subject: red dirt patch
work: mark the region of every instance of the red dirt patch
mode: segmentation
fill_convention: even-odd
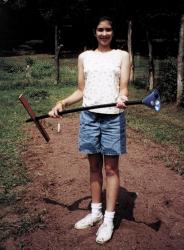
[[[51,138],[50,143],[46,144],[33,124],[28,127],[32,138],[29,143],[27,151],[22,156],[32,180],[26,187],[26,194],[24,200],[24,204],[32,215],[39,214],[44,225],[28,232],[20,237],[8,239],[5,243],[7,249],[32,249],[36,250],[59,249],[112,249],[165,250],[184,249],[184,183],[182,177],[173,171],[165,167],[162,156],[170,153],[161,146],[147,139],[143,138],[137,133],[131,129],[127,129],[127,138],[128,154],[120,158],[120,175],[121,185],[119,199],[115,221],[116,230],[111,241],[100,247],[95,241],[96,226],[90,229],[82,230],[75,230],[73,226],[75,222],[89,212],[90,201],[89,178],[88,163],[86,157],[78,152],[77,146],[78,128],[79,124],[78,115],[72,116],[68,115],[61,121],[61,133],[57,133],[57,120],[48,118],[45,125]],[[104,195],[105,193],[105,181],[104,183]]]

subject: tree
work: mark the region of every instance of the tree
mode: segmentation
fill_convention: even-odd
[[[181,17],[180,31],[179,36],[179,47],[178,51],[177,66],[177,104],[179,107],[182,103],[184,88],[184,13]]]
[[[60,63],[59,58],[61,49],[63,46],[64,45],[60,43],[60,30],[58,30],[58,26],[56,23],[55,28],[55,57],[56,73],[56,84],[58,84],[60,79]]]
[[[148,85],[148,89],[151,90],[154,88],[154,65],[153,52],[153,48],[152,43],[149,32],[147,29],[146,33],[147,37],[148,51],[148,58],[149,62],[148,64],[149,70]]]
[[[132,22],[133,21],[129,20],[128,25],[128,43],[127,41],[128,45],[128,50],[130,57],[131,68],[130,77],[130,82],[134,82],[134,58],[132,46]]]
[[[62,20],[61,19],[63,12],[62,13],[60,2],[56,0],[52,1],[53,2],[48,1],[38,0],[38,8],[40,12],[41,15],[44,19],[54,30],[54,54],[55,55],[54,58],[55,62],[56,74],[55,83],[58,84],[60,79],[60,62],[59,60],[61,48],[63,47],[63,44],[61,44],[61,36],[60,38],[61,31],[59,25],[59,24]],[[65,4],[63,1],[63,8],[65,11]]]

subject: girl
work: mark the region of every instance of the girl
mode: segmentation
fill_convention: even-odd
[[[98,45],[95,50],[88,50],[80,54],[78,58],[78,87],[76,91],[68,97],[58,102],[48,114],[52,117],[58,117],[58,112],[70,105],[83,100],[83,106],[87,106],[115,102],[117,103],[116,107],[102,108],[89,111],[84,111],[80,113],[79,150],[88,155],[90,170],[90,183],[92,200],[90,213],[82,219],[77,222],[74,227],[77,229],[83,229],[94,225],[100,222],[102,223],[97,232],[96,242],[102,244],[111,239],[114,227],[113,222],[115,211],[115,205],[117,200],[120,183],[118,165],[120,155],[126,153],[125,117],[124,110],[126,107],[125,103],[128,99],[128,86],[130,71],[130,65],[129,54],[125,51],[117,49],[112,49],[111,45],[113,37],[113,27],[112,20],[108,17],[101,17],[98,22],[95,28],[95,35]],[[102,196],[101,198],[103,180],[102,171],[103,164],[104,165],[106,176],[106,208],[104,216],[102,213]]]

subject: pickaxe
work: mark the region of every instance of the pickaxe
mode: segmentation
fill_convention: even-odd
[[[39,121],[39,120],[51,117],[47,114],[45,114],[40,116],[36,116],[26,98],[22,95],[21,96],[20,94],[19,99],[30,116],[30,118],[26,120],[26,122],[30,122],[32,121],[34,122],[46,141],[48,142],[50,139],[46,131],[42,125]],[[125,104],[128,105],[138,105],[142,104],[145,105],[150,108],[155,109],[156,112],[160,111],[160,96],[158,90],[155,89],[149,94],[145,97],[143,99],[139,100],[126,101]],[[97,108],[111,107],[116,106],[116,103],[107,103],[109,104],[93,105],[95,106],[80,107],[71,109],[67,109],[60,112],[58,113],[61,117],[64,114],[78,112],[86,110],[99,109]]]

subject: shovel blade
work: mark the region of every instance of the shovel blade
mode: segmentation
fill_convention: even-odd
[[[160,96],[158,90],[155,90],[153,91],[142,100],[142,103],[158,112],[160,111],[161,105],[160,100]]]

